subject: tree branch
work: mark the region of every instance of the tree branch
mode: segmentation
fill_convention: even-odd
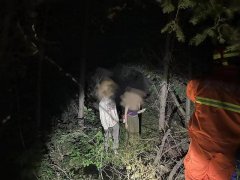
[[[182,159],[177,162],[177,163],[173,168],[168,177],[168,180],[173,180],[174,179],[174,175],[176,174],[178,169],[180,168],[183,163],[184,156]]]
[[[170,129],[168,129],[166,133],[165,132],[164,136],[162,140],[162,143],[161,143],[159,151],[158,150],[157,155],[155,159],[153,164],[156,165],[160,160],[161,159],[164,146],[165,142],[167,138],[170,134]]]
[[[184,118],[185,116],[186,118],[186,114],[185,111],[180,104],[179,100],[177,99],[176,94],[172,91],[170,91],[170,93],[175,104],[178,109]]]

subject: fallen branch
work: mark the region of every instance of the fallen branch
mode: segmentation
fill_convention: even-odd
[[[71,179],[65,171],[58,166],[54,164],[50,164],[53,166],[63,173],[64,173],[64,175],[70,180],[74,180],[72,179]]]
[[[173,168],[169,175],[167,180],[173,180],[174,179],[174,175],[176,174],[178,170],[181,166],[183,164],[183,160],[185,158],[180,159],[182,160],[179,160]]]
[[[171,149],[176,148],[185,143],[187,143],[187,139],[183,141],[182,141],[179,143],[167,149],[162,155],[164,155],[170,151]],[[180,153],[180,155],[181,155],[181,154]]]
[[[178,144],[176,142],[176,141],[172,135],[170,133],[170,135],[173,140],[175,144],[176,145]],[[181,151],[179,150],[178,146],[177,146],[176,147],[177,150],[180,155],[182,155]]]
[[[167,138],[170,134],[170,129],[168,129],[166,133],[165,132],[164,136],[162,140],[162,143],[161,143],[159,151],[158,150],[157,155],[154,161],[154,165],[156,165],[160,160],[161,159],[164,146],[165,142]]]

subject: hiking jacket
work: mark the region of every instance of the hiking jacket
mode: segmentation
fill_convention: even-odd
[[[188,153],[187,154],[184,161],[186,179],[208,179],[225,180],[230,179],[231,175],[234,170],[234,162],[235,154],[240,145],[240,81],[239,70],[233,67],[223,67],[216,70],[212,76],[203,79],[193,80],[190,81],[187,86],[187,96],[195,105],[195,110],[190,120],[188,129],[191,140]]]

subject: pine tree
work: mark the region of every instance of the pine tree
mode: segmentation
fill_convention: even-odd
[[[240,8],[240,1],[236,0],[231,1],[223,0],[205,0],[201,1],[193,0],[179,0],[174,2],[174,3],[170,0],[162,0],[160,3],[163,13],[167,14],[171,14],[175,15],[173,19],[162,28],[162,33],[170,33],[174,32],[179,42],[187,42],[191,45],[197,46],[203,42],[208,38],[212,39],[215,43],[234,45],[233,48],[240,48],[240,35],[239,20],[237,23],[237,16],[239,16]],[[194,30],[193,32],[190,32],[190,37],[185,37],[186,32],[190,28],[186,28],[181,22],[188,22],[187,27],[191,26]]]

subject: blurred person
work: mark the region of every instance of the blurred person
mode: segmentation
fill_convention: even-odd
[[[121,96],[121,105],[124,106],[125,110],[124,109],[123,123],[125,123],[125,127],[127,130],[129,138],[134,139],[135,139],[139,136],[140,128],[140,124],[138,114],[142,113],[147,109],[144,109],[140,110],[143,103],[143,98],[145,95],[146,94],[142,91],[134,88],[128,88],[126,92]]]
[[[113,137],[113,145],[112,149],[113,149],[115,154],[117,154],[117,150],[119,146],[119,119],[117,111],[115,102],[113,99],[114,93],[117,87],[117,86],[114,81],[110,80],[112,79],[106,79],[108,80],[104,80],[98,85],[97,90],[97,95],[100,101],[99,104],[99,111],[101,123],[104,130],[105,141],[104,144],[105,150],[107,153],[110,143],[110,141]]]

